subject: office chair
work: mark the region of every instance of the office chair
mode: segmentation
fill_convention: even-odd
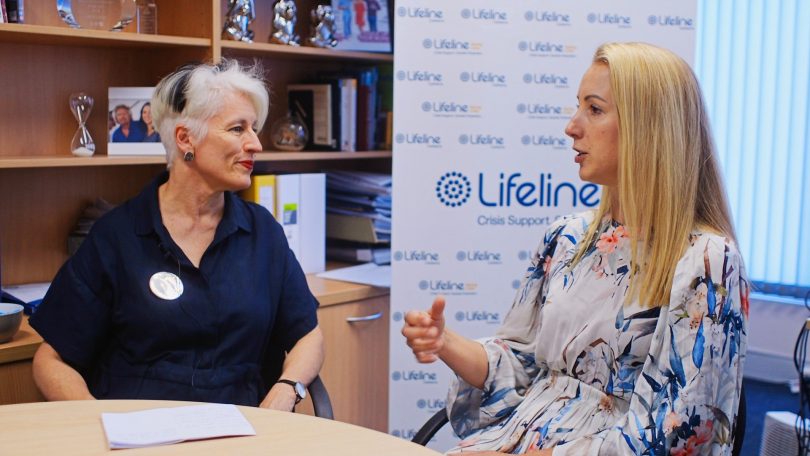
[[[449,420],[445,409],[441,409],[434,414],[419,430],[413,437],[412,442],[424,446],[430,441],[433,437]],[[746,407],[745,390],[743,386],[741,390],[737,421],[733,430],[734,440],[732,451],[732,456],[740,456],[743,442],[746,424]]]

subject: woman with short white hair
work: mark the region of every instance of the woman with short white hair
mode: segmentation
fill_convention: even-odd
[[[98,220],[78,251],[60,269],[31,323],[44,339],[33,360],[35,382],[48,400],[91,399],[165,399],[242,404],[290,411],[306,392],[302,387],[316,378],[323,361],[323,339],[316,317],[317,303],[279,225],[264,207],[243,201],[233,193],[250,186],[255,154],[263,150],[257,135],[268,114],[269,97],[260,67],[244,68],[234,60],[217,65],[186,65],[161,80],[150,103],[154,122],[167,152],[167,169],[140,193]]]

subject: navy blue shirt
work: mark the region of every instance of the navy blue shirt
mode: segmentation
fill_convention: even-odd
[[[260,373],[268,368],[280,371],[280,365],[268,366],[267,362],[281,363],[275,354],[288,349],[317,326],[317,302],[309,290],[302,269],[289,248],[283,230],[266,209],[226,192],[223,216],[212,242],[203,255],[198,268],[194,267],[163,226],[158,204],[157,188],[167,180],[169,173],[163,173],[138,195],[99,219],[77,252],[63,265],[30,323],[69,365],[78,370],[87,381],[91,394],[100,399],[166,399],[258,405],[269,390]],[[157,271],[178,274],[185,288],[181,296],[173,300],[161,299],[150,290],[149,280]]]

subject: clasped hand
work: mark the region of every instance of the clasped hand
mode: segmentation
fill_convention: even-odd
[[[445,347],[445,322],[444,315],[445,301],[443,297],[436,297],[429,311],[410,311],[405,314],[404,325],[401,332],[407,341],[407,345],[411,348],[418,362],[423,363],[431,363],[439,359],[439,352]]]

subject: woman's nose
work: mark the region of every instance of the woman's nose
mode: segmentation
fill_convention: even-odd
[[[248,139],[245,145],[246,150],[252,153],[261,152],[262,150],[262,146],[260,141],[256,132],[251,129],[250,137]]]
[[[578,114],[575,113],[571,118],[567,124],[565,128],[565,134],[574,139],[577,139],[581,137],[581,129],[578,124]]]

